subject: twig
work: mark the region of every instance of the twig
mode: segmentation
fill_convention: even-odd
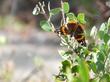
[[[48,2],[48,11],[50,11],[50,2]]]
[[[48,2],[48,10],[50,13],[51,8],[50,10],[50,2]],[[49,14],[48,22],[49,20],[50,22],[51,16],[51,14]]]
[[[63,1],[61,0],[61,6],[62,10],[61,8],[62,16],[62,17],[64,24],[66,24],[64,11],[63,8]]]
[[[44,0],[41,5],[41,2],[38,3],[40,8],[41,8],[42,14],[45,14],[44,6],[45,8]]]
[[[49,17],[48,16],[45,11],[45,7],[44,9],[45,5],[44,1],[41,3],[42,2],[38,2],[38,3],[35,8],[34,7],[33,14],[36,15],[41,14],[48,20]]]

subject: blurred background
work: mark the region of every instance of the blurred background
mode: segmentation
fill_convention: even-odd
[[[41,20],[46,18],[41,15],[35,16],[32,15],[32,12],[36,4],[40,1],[40,2],[44,1],[46,4],[50,1],[51,7],[52,8],[59,7],[60,5],[60,0],[4,0],[0,0],[0,82],[53,82],[53,76],[58,73],[58,71],[60,64],[61,57],[58,54],[58,49],[61,49],[60,45],[59,47],[60,41],[56,34],[52,33],[45,32],[40,28],[39,23],[40,19]],[[95,25],[99,25],[110,17],[110,0],[62,0],[64,1],[68,1],[70,5],[70,12],[74,12],[76,15],[80,12],[82,12],[86,14],[87,27],[86,27],[88,31]],[[60,15],[56,15],[56,16],[52,18],[52,20],[55,24],[56,27],[60,27],[59,26]]]

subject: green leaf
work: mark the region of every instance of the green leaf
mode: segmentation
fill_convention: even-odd
[[[99,82],[110,82],[110,76],[107,74],[105,74],[105,76],[104,74],[102,78],[100,78]]]
[[[68,13],[70,8],[68,2],[64,2],[63,5],[63,9],[64,13]]]
[[[45,31],[49,32],[52,31],[52,28],[50,23],[46,20],[42,20],[40,23],[41,28]]]
[[[61,9],[62,8],[55,8],[50,10],[50,15],[55,15],[59,13],[60,13]]]
[[[72,66],[71,65],[70,61],[66,60],[65,59],[62,63],[62,71],[65,73],[67,73],[68,69]]]
[[[99,31],[98,34],[99,38],[103,40],[104,35],[104,31]]]
[[[110,38],[110,35],[104,31],[99,31],[98,34],[101,40],[103,40],[106,44]]]
[[[104,51],[102,49],[101,51],[97,53],[98,57],[98,60],[102,62],[104,62],[105,58],[106,55],[102,52]]]
[[[83,13],[79,13],[77,17],[78,21],[83,24],[85,24],[86,23],[85,18],[85,14]]]
[[[104,38],[103,38],[105,43],[107,43],[110,38],[110,35],[107,33],[104,34]]]
[[[83,47],[83,53],[87,56],[89,53],[89,51],[87,47]]]
[[[99,31],[103,31],[104,32],[105,31],[107,27],[106,27],[105,23],[102,23],[99,29]]]
[[[70,22],[72,20],[77,21],[77,17],[72,13],[67,13],[66,15],[69,19]]]
[[[74,52],[70,50],[69,50],[65,52],[65,54],[70,55]]]
[[[87,63],[83,60],[79,58],[78,60],[79,68],[79,72],[81,80],[81,82],[89,82],[89,71]]]
[[[79,71],[79,67],[80,66],[76,65],[74,66],[73,66],[71,70],[73,74],[74,73],[75,73]]]
[[[98,72],[97,71],[96,65],[93,61],[92,63],[91,61],[90,66],[94,73]]]
[[[97,69],[98,72],[103,71],[104,71],[104,62],[99,61],[96,63]]]
[[[107,54],[108,48],[109,48],[107,44],[102,44],[98,46],[100,53],[104,55],[105,56],[109,54]]]

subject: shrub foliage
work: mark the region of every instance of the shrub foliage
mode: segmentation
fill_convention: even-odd
[[[69,36],[71,35],[59,35],[61,41],[60,45],[65,48],[64,50],[60,50],[58,51],[62,58],[61,64],[59,72],[59,74],[55,76],[55,82],[110,82],[110,61],[110,32],[109,34],[110,26],[110,19],[108,19],[108,21],[101,24],[99,28],[95,26],[92,28],[90,33],[89,36],[92,40],[92,42],[90,41],[86,38],[86,41],[87,45],[85,46],[80,45],[75,39],[76,38]],[[66,2],[62,2],[60,7],[52,9],[49,8],[50,5],[48,4],[49,15],[47,19],[48,20],[42,20],[40,24],[42,29],[49,32],[52,31],[54,26],[51,21],[51,17],[59,13],[61,13],[65,16],[63,20],[63,21],[67,20],[71,20],[76,21],[81,24],[86,24],[85,16],[84,13],[79,13],[76,17],[73,12],[69,12],[69,4]],[[37,5],[37,8],[34,9],[34,14],[37,12],[37,16],[38,14],[37,9],[41,9],[39,12],[39,13],[43,11],[42,6],[38,7]],[[45,12],[42,14],[46,14]]]

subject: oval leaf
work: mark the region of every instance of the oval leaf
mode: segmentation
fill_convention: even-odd
[[[85,14],[83,13],[79,13],[77,17],[78,21],[83,24],[85,24],[86,23],[85,18]]]
[[[98,34],[99,38],[102,39],[103,39],[104,35],[104,31],[99,31]]]
[[[81,82],[89,82],[89,71],[87,63],[83,60],[79,58],[78,60],[79,66],[79,72],[81,80]]]
[[[73,74],[74,73],[75,73],[79,71],[79,67],[80,66],[76,65],[74,66],[73,66],[71,70]]]
[[[61,8],[53,8],[55,9],[51,9],[50,12],[51,15],[55,15],[59,13],[61,10]]]
[[[107,33],[105,33],[104,36],[104,42],[107,43],[110,38],[110,35]]]
[[[40,23],[41,28],[45,31],[49,32],[52,31],[51,25],[48,21],[44,20],[43,19]]]
[[[104,63],[100,61],[99,61],[96,63],[97,67],[97,72],[100,73],[98,72],[103,71],[104,67]]]
[[[95,63],[93,61],[92,63],[91,61],[90,66],[94,73],[98,72],[97,71],[97,68]]]
[[[66,60],[65,60],[63,61],[62,62],[62,71],[65,73],[69,72],[68,71],[69,68],[70,70],[71,65],[70,61]]]
[[[106,31],[107,27],[106,27],[105,23],[102,23],[100,27],[99,31]]]
[[[70,8],[68,2],[64,2],[63,5],[63,9],[64,13],[68,13]]]
[[[72,13],[67,13],[66,15],[69,19],[70,22],[72,20],[77,21],[77,17]]]

